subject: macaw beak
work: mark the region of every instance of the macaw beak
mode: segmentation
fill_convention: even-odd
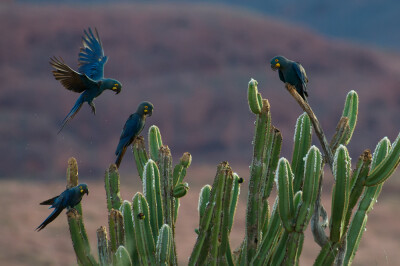
[[[88,195],[89,195],[89,192],[87,188],[84,192]]]
[[[147,114],[149,117],[152,116],[152,110],[147,113]]]
[[[273,70],[275,71],[280,68],[280,63],[275,63],[277,64],[271,64],[272,71]]]
[[[118,88],[114,87],[113,86],[113,91],[116,91],[116,94],[119,94],[121,92],[121,88],[119,86]]]

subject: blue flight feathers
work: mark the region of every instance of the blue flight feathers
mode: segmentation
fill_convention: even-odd
[[[89,27],[88,31],[84,30],[84,35],[82,39],[82,43],[83,47],[81,47],[78,59],[78,72],[69,67],[63,60],[64,59],[54,57],[50,59],[50,64],[55,70],[52,71],[54,77],[67,89],[74,92],[82,93],[69,113],[64,119],[60,127],[59,134],[63,128],[78,112],[81,108],[84,102],[87,102],[91,108],[93,113],[96,113],[95,105],[93,101],[97,97],[105,90],[111,90],[116,92],[116,94],[120,93],[122,86],[120,82],[114,79],[104,78],[104,66],[107,61],[107,58],[104,54],[101,41],[97,31],[95,28],[95,35]]]

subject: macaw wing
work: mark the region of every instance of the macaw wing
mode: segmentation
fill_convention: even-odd
[[[115,153],[117,155],[121,152],[124,147],[128,146],[133,139],[135,137],[139,134],[143,127],[140,116],[139,115],[135,113],[129,117],[125,124],[120,137],[120,140]]]
[[[39,204],[41,205],[53,205],[55,201],[59,196],[56,196],[52,198],[44,201]]]
[[[297,62],[296,61],[293,65],[293,67],[295,70],[297,75],[303,84],[304,90],[306,87],[306,83],[308,83],[308,79],[305,70],[301,64]]]
[[[107,55],[105,57],[100,38],[98,34],[97,29],[95,29],[95,36],[91,29],[89,28],[87,32],[85,29],[84,34],[85,34],[82,38],[82,42],[83,46],[80,50],[78,59],[79,65],[78,72],[85,74],[90,78],[94,80],[98,80],[104,78],[104,66],[107,61]]]
[[[50,59],[50,64],[55,68],[52,72],[56,80],[59,80],[63,86],[67,89],[75,92],[80,93],[86,90],[97,86],[97,82],[89,78],[84,74],[79,73],[70,68],[68,65],[66,65],[61,57],[59,59],[54,57]]]

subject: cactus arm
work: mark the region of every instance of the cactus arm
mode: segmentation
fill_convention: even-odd
[[[132,263],[131,259],[127,250],[123,245],[119,246],[114,256],[114,265],[117,266],[127,266],[132,265]]]
[[[128,252],[131,259],[133,265],[137,265],[139,264],[136,243],[134,228],[133,222],[132,205],[129,201],[124,201],[122,205],[120,210],[122,214],[123,218],[124,227],[125,233],[125,246]]]
[[[234,218],[239,197],[240,191],[240,185],[239,180],[241,180],[237,173],[233,173],[233,179],[232,192],[230,201],[229,214],[229,224],[228,229],[230,233],[233,225],[234,219]]]
[[[107,202],[108,210],[114,209],[118,210],[120,208],[122,201],[120,193],[120,183],[118,170],[115,164],[111,164],[105,175],[105,186],[107,198]]]
[[[259,204],[261,196],[260,184],[263,172],[264,165],[263,161],[266,142],[267,137],[266,134],[269,130],[271,126],[270,114],[269,109],[269,104],[267,100],[263,100],[263,105],[261,114],[257,115],[255,134],[254,139],[253,158],[251,168],[247,206],[246,215],[246,257],[247,263],[250,263],[256,251],[258,241],[261,239],[258,231],[259,225]]]
[[[259,216],[259,229],[263,235],[265,233],[268,225],[269,215],[269,210],[268,199],[270,195],[274,181],[275,171],[277,167],[282,141],[282,135],[278,129],[271,125],[270,134],[269,133],[264,158],[265,166],[263,170],[266,173],[262,175],[261,189],[261,193],[262,197],[259,204],[260,211]]]
[[[78,185],[78,167],[76,159],[73,157],[72,157],[68,159],[68,165],[66,173],[67,184],[66,189],[74,187]],[[79,213],[80,215],[82,214],[80,213]]]
[[[152,125],[149,129],[148,136],[149,150],[150,158],[154,161],[158,162],[159,158],[159,150],[162,146],[163,145],[160,132],[158,127],[154,125]]]
[[[92,262],[92,265],[97,265],[97,263],[94,259],[90,252],[90,245],[86,231],[83,221],[83,216],[82,205],[83,204],[79,203],[71,210],[75,210],[76,212],[67,211],[68,222],[70,230],[71,238],[72,239],[76,255],[77,255],[78,263],[82,263],[78,257],[77,249],[83,248],[85,258],[81,257],[82,260],[86,258]],[[75,158],[71,157],[68,161],[68,165],[66,173],[67,184],[66,189],[77,186],[79,182],[78,171],[78,167],[77,162]],[[75,228],[77,224],[80,228]],[[73,242],[77,240],[77,243]],[[81,252],[80,249],[78,252]]]
[[[373,187],[366,187],[362,195],[356,212],[351,222],[348,230],[347,239],[347,248],[344,260],[345,264],[351,263],[353,259],[358,248],[359,243],[363,234],[368,217],[368,213],[372,210],[374,204],[381,191],[383,183]],[[373,154],[371,165],[372,171],[382,163],[388,155],[391,149],[391,145],[389,140],[385,137],[378,143]]]
[[[137,251],[138,249],[139,260],[142,265],[155,265],[155,260],[154,256],[155,252],[155,245],[153,237],[152,231],[151,231],[149,206],[144,195],[139,192],[137,192],[133,198],[132,205],[133,221],[135,233],[136,243]]]
[[[211,265],[222,265],[227,264],[226,254],[232,252],[228,248],[229,239],[229,235],[230,231],[228,230],[230,217],[230,201],[232,193],[233,179],[232,171],[228,164],[222,170],[224,173],[222,177],[224,182],[222,197],[216,197],[216,206],[214,210],[214,216],[212,222],[213,226],[211,229],[211,246],[209,260],[211,263]]]
[[[280,217],[278,207],[279,203],[279,197],[276,197],[275,203],[274,203],[270,221],[265,235],[263,235],[262,241],[258,248],[257,247],[257,252],[251,264],[257,266],[266,265],[270,258],[273,253],[273,247],[277,242],[282,233],[283,229]]]
[[[111,260],[110,251],[108,244],[107,234],[105,226],[101,226],[97,231],[97,240],[98,252],[99,262],[100,266],[107,266],[111,264]]]
[[[279,210],[279,214],[281,218],[282,223],[286,231],[290,232],[293,231],[293,225],[292,221],[294,213],[294,206],[293,199],[294,201],[292,177],[293,175],[290,169],[290,166],[288,162],[284,157],[279,160],[277,171],[276,172],[275,181],[277,185],[279,200],[279,204],[278,206]]]
[[[396,169],[398,166],[400,162],[400,134],[399,134],[394,143],[388,154],[385,158],[380,164],[373,168],[373,169],[368,176],[365,183],[366,186],[375,186],[383,182],[389,178]]]
[[[73,244],[74,249],[77,257],[78,264],[85,265],[98,265],[98,264],[90,252],[90,246],[86,242],[83,236],[87,232],[82,232],[81,229],[82,220],[78,212],[74,209],[70,209],[67,213],[68,222],[69,226],[70,234]]]
[[[364,190],[364,186],[363,184],[368,174],[372,158],[370,150],[365,150],[359,159],[355,169],[353,172],[351,182],[351,188],[348,209],[347,207],[347,212],[344,224],[346,233],[347,231],[353,210],[357,203],[361,195]]]
[[[348,134],[346,134],[347,136],[343,144],[347,145],[349,143],[354,131],[356,125],[358,112],[358,94],[353,90],[347,94],[347,95],[342,117],[347,117],[349,122],[349,129],[350,129]]]
[[[160,187],[156,187],[156,183],[160,183],[159,171],[157,166],[155,162],[151,159],[149,159],[144,168],[143,175],[143,193],[150,207],[149,209],[150,213],[150,218],[151,216],[150,222],[152,229],[153,234],[153,238],[155,242],[157,241],[158,231],[162,224],[158,219],[159,215],[158,213],[159,209],[158,204],[162,203],[156,200],[161,198],[161,192]]]
[[[330,231],[330,240],[335,243],[340,241],[343,233],[344,227],[344,220],[348,205],[349,197],[349,186],[350,178],[351,164],[347,149],[342,145],[338,147],[335,155],[335,159],[333,171],[334,172],[335,184],[333,188],[332,199],[332,212],[331,219],[332,219]]]
[[[319,150],[313,145],[309,150],[305,158],[304,181],[302,197],[302,202],[299,209],[296,219],[295,232],[303,232],[307,226],[311,218],[312,212],[313,207],[317,198],[318,191],[319,185],[319,178],[323,167],[322,162],[322,156]]]
[[[257,87],[258,83],[256,80],[253,79],[252,78],[248,84],[248,99],[250,110],[255,114],[260,114],[262,109],[262,105],[260,102],[258,91]]]
[[[347,117],[341,117],[338,124],[336,128],[335,134],[332,138],[330,145],[331,148],[333,153],[337,152],[336,151],[336,150],[340,144],[345,144],[348,139],[349,139],[350,135],[351,131],[350,133],[349,118]]]
[[[164,222],[170,226],[174,235],[173,216],[173,209],[174,211],[173,204],[173,177],[171,171],[172,160],[170,151],[167,146],[162,146],[160,149],[160,159],[159,166],[160,168],[161,192],[163,200]]]
[[[290,232],[286,245],[287,245],[286,252],[285,256],[282,263],[284,265],[290,266],[298,264],[297,260],[298,256],[301,252],[302,246],[303,241],[304,243],[304,233],[300,232],[292,232],[291,234]]]
[[[122,213],[118,210],[116,210],[112,209],[109,213],[109,220],[110,240],[110,249],[112,253],[115,253],[119,246],[124,244],[124,233],[123,220]]]
[[[203,216],[208,205],[210,198],[211,191],[211,187],[210,185],[206,185],[204,186],[203,186],[199,194],[198,208],[199,214],[199,219],[200,217],[199,223],[200,225]]]
[[[272,126],[271,131],[272,129],[273,140],[272,149],[270,152],[267,174],[265,187],[263,193],[263,201],[266,201],[270,195],[273,185],[274,181],[275,171],[277,167],[282,144],[282,136],[280,130]]]
[[[167,266],[171,264],[169,264],[171,254],[172,246],[172,231],[170,227],[166,224],[164,224],[160,229],[157,241],[156,250],[156,261],[157,265],[163,265]]]
[[[310,120],[307,114],[303,113],[297,120],[295,130],[294,141],[294,145],[292,159],[291,167],[293,171],[294,176],[293,187],[294,193],[301,189],[303,184],[304,170],[304,159],[311,145],[311,141],[312,129]]]
[[[200,217],[199,230],[198,228],[199,233],[194,247],[190,257],[188,265],[192,266],[201,264],[200,262],[206,258],[207,256],[200,256],[204,251],[204,250],[208,251],[209,247],[209,229],[215,206],[214,204],[217,194],[216,192],[218,187],[222,185],[222,178],[218,177],[223,174],[219,170],[221,166],[219,166],[217,170],[217,174],[215,178],[210,192],[208,192],[209,188],[209,185],[204,186],[200,192],[199,207],[199,213]],[[208,193],[210,193],[208,197],[207,196]]]
[[[132,150],[133,152],[135,163],[136,161],[136,166],[139,176],[142,180],[142,174],[144,169],[144,165],[146,164],[148,160],[148,156],[145,148],[144,139],[142,136],[138,136],[138,138],[137,136],[133,142],[132,146]]]
[[[173,196],[173,186],[172,163],[172,158],[170,150],[167,146],[162,146],[159,151],[159,158],[160,180],[161,193],[163,200],[163,207],[164,223],[169,225],[172,231],[172,235],[175,236],[175,222],[174,224],[175,216],[175,208],[174,203],[175,205],[175,199]],[[173,238],[172,247],[172,256],[173,260],[172,264],[177,265],[177,260],[176,249],[174,240]]]
[[[285,230],[284,231],[279,241],[275,251],[271,259],[271,262],[267,264],[270,265],[281,265],[284,259],[285,254],[286,244],[288,242],[289,238],[289,232]]]

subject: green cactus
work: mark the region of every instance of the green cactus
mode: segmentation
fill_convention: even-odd
[[[132,147],[132,149],[138,173],[141,179],[143,179],[143,175],[142,177],[144,166],[148,160],[148,156],[145,148],[144,139],[142,136],[138,136],[133,142]]]
[[[135,234],[133,222],[132,205],[129,201],[125,200],[121,206],[120,209],[121,212],[123,217],[123,221],[125,233],[125,237],[124,241],[126,249],[131,259],[132,264],[138,266],[139,262],[137,254],[137,247]]]
[[[232,264],[229,243],[229,230],[225,230],[228,228],[230,221],[230,215],[232,199],[232,192],[234,177],[231,169],[228,163],[224,162],[218,166],[216,176],[208,198],[209,198],[208,203],[206,199],[209,190],[208,186],[203,187],[199,206],[200,216],[200,225],[198,230],[199,232],[195,246],[189,260],[189,265],[200,265],[206,263],[209,265]],[[205,211],[201,210],[205,204]]]
[[[259,98],[261,98],[257,88],[258,83],[256,80],[252,79],[251,79],[248,85],[248,99],[250,110],[255,114],[259,114],[261,113],[263,104],[262,103]]]
[[[91,253],[91,249],[85,227],[83,222],[83,218],[82,206],[80,202],[79,204],[74,207],[74,209],[70,209],[67,213],[70,235],[72,240],[78,263],[78,264],[83,265],[98,265]],[[75,158],[69,158],[66,176],[67,180],[67,188],[74,187],[78,185],[78,167],[77,162]]]
[[[297,120],[295,129],[294,144],[292,159],[291,168],[293,169],[294,177],[295,177],[293,187],[294,192],[301,190],[303,184],[304,162],[304,158],[311,145],[311,141],[312,131],[311,122],[307,114],[303,113]]]
[[[101,266],[105,266],[110,265],[112,261],[111,258],[110,253],[110,249],[108,243],[106,227],[102,226],[97,230],[97,238],[98,242],[97,243],[99,259],[99,263]]]
[[[282,135],[272,124],[269,102],[257,91],[258,82],[251,79],[248,85],[248,100],[250,111],[256,115],[255,130],[247,200],[245,237],[240,246],[232,253],[229,240],[243,179],[234,173],[227,162],[219,163],[212,187],[206,184],[200,191],[198,207],[200,224],[196,230],[197,238],[188,265],[299,265],[299,259],[303,249],[304,233],[310,221],[319,230],[313,231],[317,243],[322,247],[314,265],[346,265],[351,264],[360,242],[368,217],[381,191],[383,184],[393,173],[400,162],[400,133],[392,146],[387,138],[383,138],[378,144],[372,156],[369,150],[364,151],[352,172],[347,147],[355,129],[358,113],[358,95],[354,90],[348,93],[342,115],[329,146],[320,125],[309,105],[297,97],[306,113],[301,114],[296,123],[291,163],[286,158],[280,158]],[[149,149],[147,154],[143,137],[136,138],[132,145],[137,170],[143,185],[143,193],[137,192],[131,201],[123,201],[120,194],[120,184],[118,171],[114,164],[105,173],[105,185],[109,226],[108,234],[104,225],[97,230],[99,264],[90,253],[90,247],[82,217],[82,209],[80,204],[67,212],[69,226],[78,264],[83,265],[177,265],[177,253],[174,240],[180,200],[188,193],[189,185],[184,180],[192,159],[190,153],[185,153],[174,167],[170,149],[162,143],[160,131],[157,126],[151,126],[148,132]],[[328,237],[319,223],[319,215],[327,220],[326,213],[320,203],[325,162],[331,167],[335,181],[332,191],[331,214]],[[68,187],[77,186],[77,165],[74,159],[68,161],[67,178]],[[321,143],[323,155],[316,146],[311,146],[312,126]],[[277,191],[275,200],[271,209],[268,201],[275,182]],[[317,219],[313,217],[314,210]]]
[[[157,240],[156,249],[156,264],[159,265],[169,265],[170,261],[170,258],[172,250],[172,231],[170,227],[166,224],[165,224],[160,228],[160,232]]]
[[[133,265],[131,259],[127,250],[122,244],[121,246],[119,246],[114,256],[114,265],[117,266],[126,266]]]
[[[332,200],[332,211],[330,231],[330,240],[335,243],[339,242],[343,234],[345,216],[346,214],[349,201],[350,183],[350,179],[351,163],[349,155],[347,150],[345,146],[341,145],[337,150],[335,156],[333,173],[335,179],[335,183],[333,187]]]
[[[149,150],[150,158],[155,161],[158,162],[159,158],[159,151],[162,146],[163,146],[162,141],[161,135],[158,127],[154,125],[152,125],[149,129],[148,138],[149,146]]]

